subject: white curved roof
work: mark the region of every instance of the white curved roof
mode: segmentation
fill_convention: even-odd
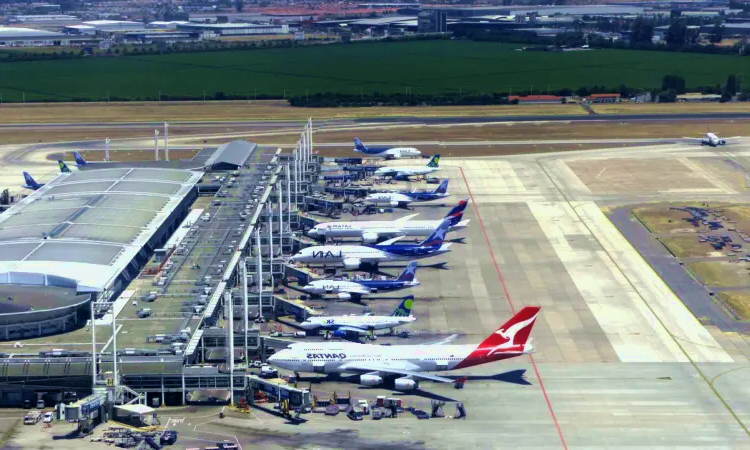
[[[78,291],[102,291],[108,287],[143,247],[179,204],[203,174],[199,172],[168,169],[120,168],[116,169],[97,169],[60,175],[19,203],[0,215],[0,284],[4,281],[3,274],[11,273],[11,279],[40,280],[39,276],[53,275],[78,281]]]

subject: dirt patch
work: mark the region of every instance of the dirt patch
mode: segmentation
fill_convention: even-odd
[[[724,291],[717,294],[718,299],[732,312],[741,320],[750,320],[750,291]]]
[[[283,100],[264,101],[200,102],[142,102],[120,103],[54,104],[4,104],[0,110],[0,123],[58,123],[63,122],[78,123],[95,122],[166,121],[241,120],[266,120],[289,119],[305,120],[309,117],[321,120],[341,119],[367,117],[425,117],[478,116],[556,115],[583,114],[579,105],[522,105],[488,106],[399,107],[345,108],[292,108]]]
[[[689,233],[693,234],[697,233],[697,229],[692,225],[684,220],[688,216],[684,211],[676,210],[666,207],[657,209],[649,208],[637,208],[631,211],[649,230],[653,234],[672,233]]]
[[[740,113],[750,112],[750,103],[745,102],[731,103],[726,103],[711,102],[707,103],[631,103],[597,104],[591,105],[595,112],[602,114],[685,114],[708,113],[731,113],[735,112]]]
[[[663,237],[659,239],[668,249],[672,254],[679,258],[704,257],[710,256],[715,251],[709,243],[699,241],[697,235],[693,235],[691,236],[685,236]]]
[[[725,261],[711,261],[709,262],[699,262],[687,263],[686,267],[708,287],[725,287],[750,285],[750,272],[747,270],[748,266],[743,263],[736,263]]]

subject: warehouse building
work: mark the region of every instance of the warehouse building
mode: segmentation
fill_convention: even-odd
[[[65,34],[43,30],[27,28],[4,27],[0,27],[0,46],[16,47],[37,46],[66,46],[71,44],[71,36]]]
[[[144,29],[145,25],[140,22],[113,20],[96,20],[84,22],[78,25],[67,26],[63,28],[63,32],[74,34],[96,34],[97,32],[108,31],[117,31],[140,30]]]
[[[177,24],[177,31],[192,31],[211,32],[219,36],[263,35],[276,34],[289,34],[289,25],[285,24],[280,25],[268,24],[233,23],[217,24],[212,24],[191,23],[187,24]]]

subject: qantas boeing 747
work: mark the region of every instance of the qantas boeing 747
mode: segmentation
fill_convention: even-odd
[[[511,358],[533,352],[529,337],[541,307],[529,306],[524,308],[478,345],[409,345],[387,346],[353,343],[296,343],[270,357],[268,361],[273,365],[296,372],[359,374],[361,385],[374,386],[382,384],[386,378],[393,378],[395,390],[406,391],[416,389],[420,380],[426,380],[447,383],[459,383],[463,381],[425,373],[461,369]]]

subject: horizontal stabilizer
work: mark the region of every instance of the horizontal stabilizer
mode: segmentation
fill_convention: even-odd
[[[418,213],[416,214],[409,215],[395,219],[396,222],[407,221],[419,215]]]

